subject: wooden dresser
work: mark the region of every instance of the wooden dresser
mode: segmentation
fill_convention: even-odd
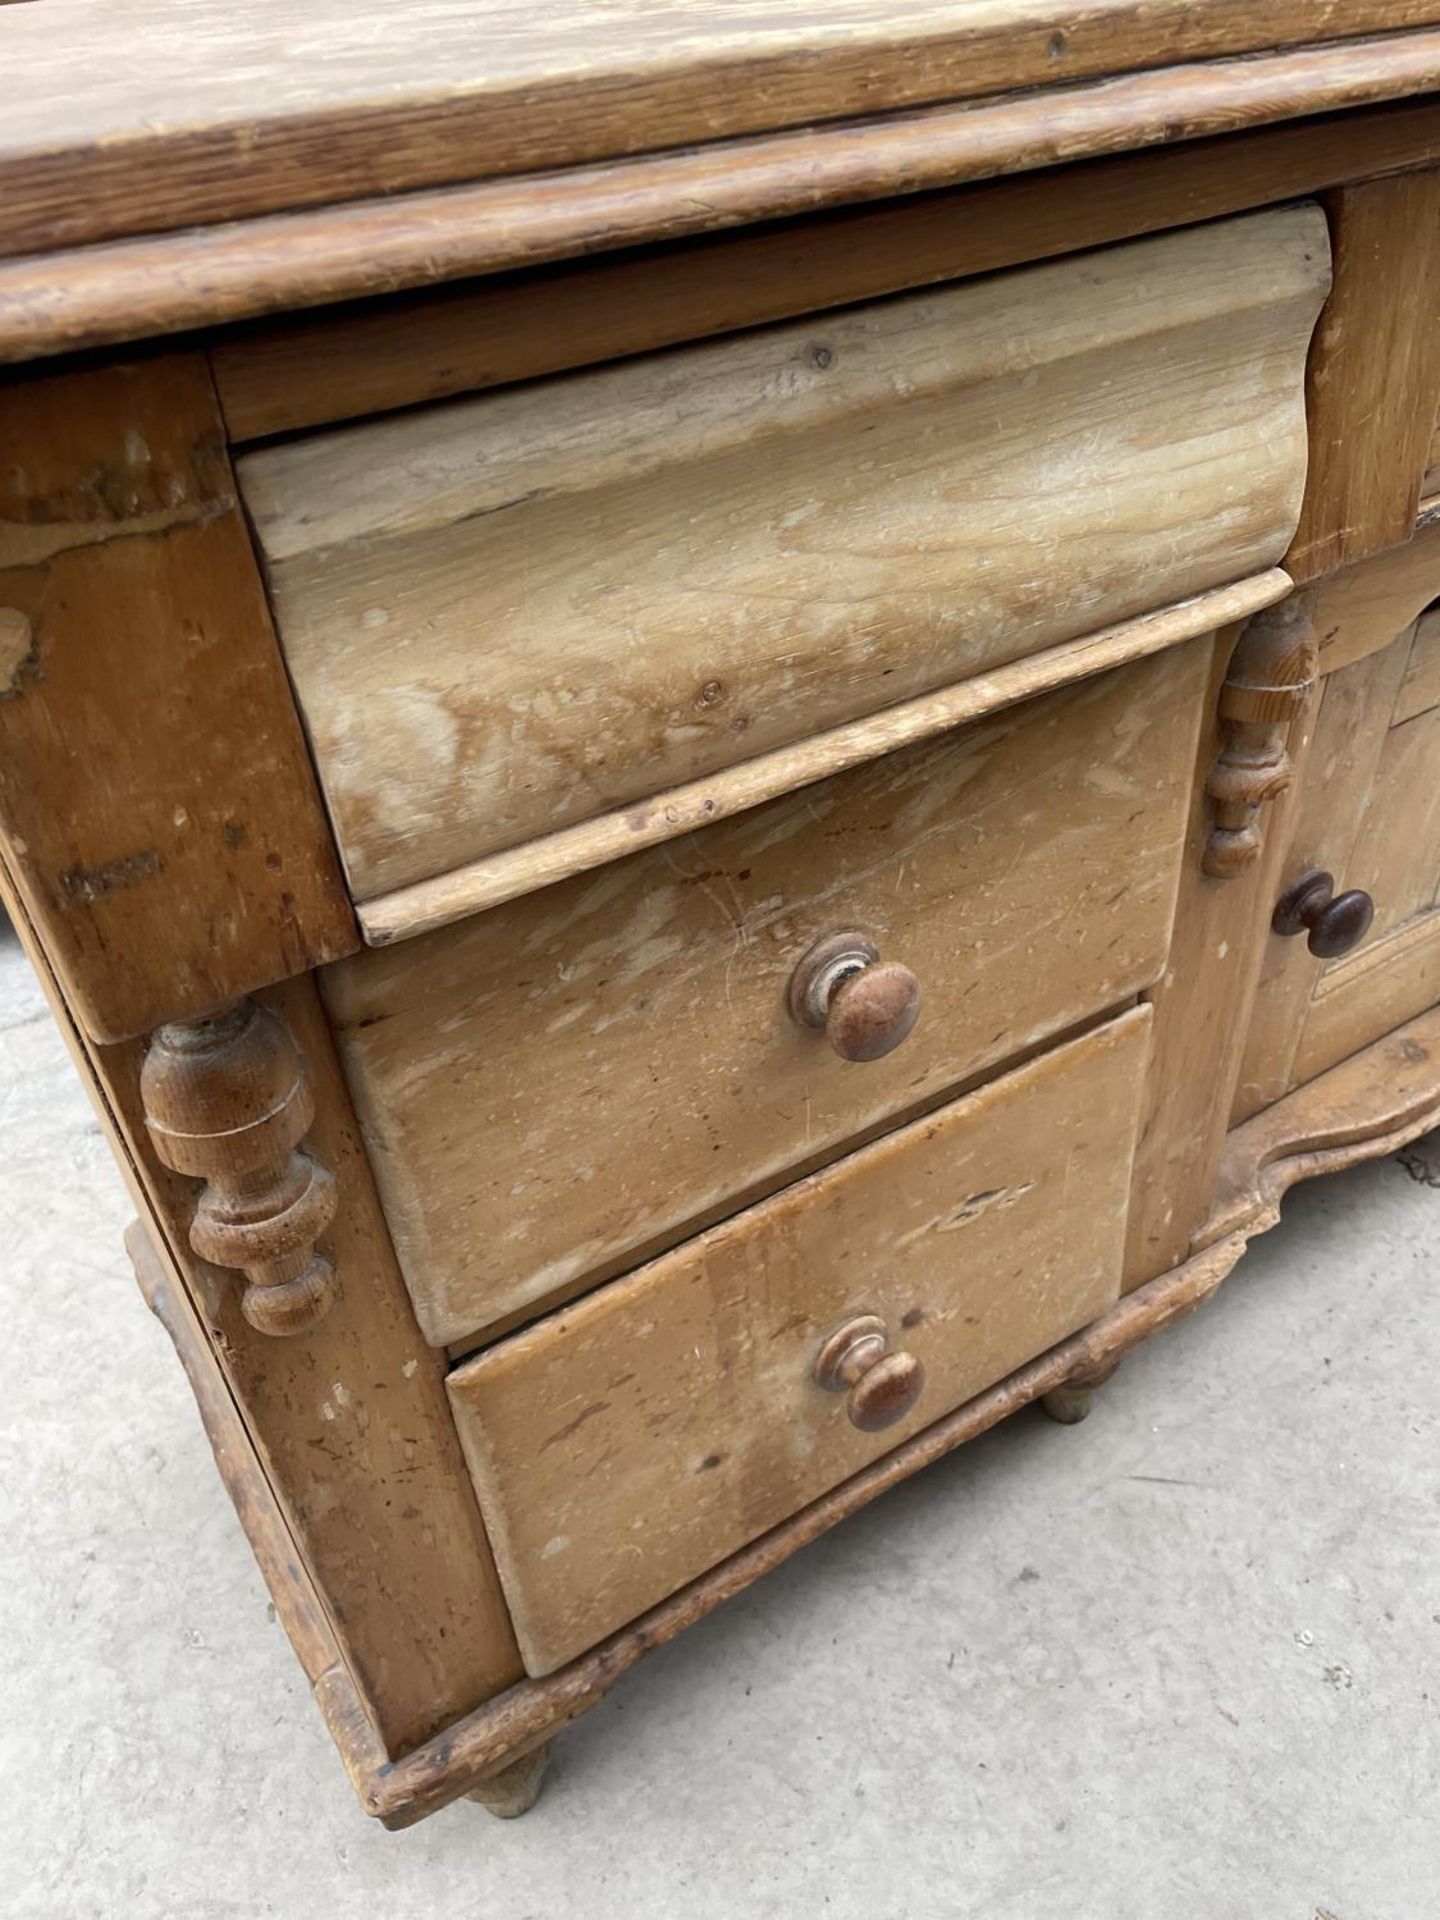
[[[551,1739],[639,1659],[880,1492],[1032,1400],[1073,1421],[1128,1348],[1206,1300],[1296,1179],[1391,1149],[1440,1119],[1440,0],[1009,0],[415,5],[366,16],[333,0],[239,9],[211,0],[39,0],[0,9],[0,58],[24,77],[0,144],[0,880],[135,1193],[134,1265],[189,1374],[220,1468],[363,1806],[398,1827],[465,1793],[508,1815],[533,1801]]]

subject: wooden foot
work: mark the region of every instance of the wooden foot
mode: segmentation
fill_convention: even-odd
[[[535,1805],[549,1763],[552,1743],[547,1742],[473,1788],[466,1797],[486,1808],[491,1814],[504,1819],[518,1818]]]
[[[1073,1375],[1070,1379],[1041,1396],[1040,1405],[1047,1416],[1061,1424],[1077,1424],[1089,1415],[1094,1391],[1112,1376],[1118,1365],[1118,1361],[1101,1369],[1094,1369]]]

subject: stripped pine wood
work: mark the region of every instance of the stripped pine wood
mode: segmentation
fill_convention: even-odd
[[[1268,941],[1268,916],[1285,853],[1295,796],[1293,787],[1268,802],[1259,854],[1254,862],[1222,880],[1207,872],[1203,860],[1215,819],[1205,782],[1222,749],[1221,692],[1243,629],[1234,629],[1217,636],[1201,723],[1175,912],[1164,971],[1147,993],[1155,1018],[1127,1222],[1123,1284],[1127,1293],[1180,1263],[1209,1210]],[[1304,767],[1318,696],[1313,685],[1288,727],[1288,753],[1293,766]]]
[[[1300,1088],[1411,1019],[1434,1007],[1440,999],[1440,915],[1432,912],[1413,920],[1378,943],[1366,945],[1351,957],[1328,968],[1315,989],[1298,1042],[1292,1078]]]
[[[961,9],[940,0],[825,0],[758,10],[750,0],[713,0],[705,7],[634,0],[562,0],[538,26],[534,9],[511,0],[419,0],[402,14],[377,13],[357,35],[353,8],[334,0],[237,10],[219,0],[130,0],[121,14],[105,0],[48,0],[44,6],[0,10],[0,58],[28,81],[11,100],[0,148],[0,251],[14,253],[539,167],[552,169],[584,161],[1020,89],[1058,87],[1096,76],[1440,22],[1436,0],[1214,0],[1200,10],[1181,0],[1101,0],[1080,10],[1048,0],[971,0]]]
[[[726,823],[409,943],[327,969],[321,981],[416,1309],[433,1343],[452,1342],[567,1290],[589,1273],[675,1239],[708,1210],[947,1088],[1136,992],[1160,971],[1170,924],[1208,649],[1201,641],[992,717],[973,728],[874,763]],[[815,940],[853,926],[919,978],[923,1012],[914,1033],[887,1059],[850,1065],[785,1012],[786,981]]]
[[[1440,391],[1440,328],[1415,325],[1413,315],[1440,311],[1440,171],[1432,170],[1344,186],[1328,198],[1336,277],[1306,374],[1310,452],[1305,501],[1286,569],[1301,583],[1408,540],[1413,533]]]
[[[1384,173],[1440,163],[1440,104],[1424,101],[1379,107],[1347,118],[1344,144],[1324,118],[1026,174],[835,213],[826,218],[716,236],[617,260],[591,259],[238,328],[216,339],[209,353],[231,436],[245,441],[477,391],[942,282],[1008,268],[1311,195],[1367,172]]]
[[[352,950],[360,944],[235,491],[205,359],[193,352],[13,381],[0,393],[0,838],[74,1006],[94,1038],[111,1042],[196,1013]]]
[[[1326,283],[1324,224],[1304,206],[757,335],[254,453],[239,468],[267,563],[282,633],[354,891],[362,900],[765,751],[788,741],[1271,563],[1290,537],[1303,477],[1301,375],[1306,342]],[[1074,483],[1098,465],[1108,476],[1103,493]]]
[[[1397,698],[1392,724],[1397,725],[1440,706],[1440,608],[1424,614],[1416,624],[1412,643]]]
[[[1282,600],[1292,589],[1288,576],[1276,568],[1034,655],[721,771],[707,780],[665,790],[638,806],[615,812],[360,904],[358,916],[366,943],[379,947],[406,940],[710,824],[1028,698],[1172,647]]]
[[[1332,872],[1339,887],[1366,884],[1354,867],[1353,852],[1408,658],[1409,631],[1325,680],[1303,776],[1294,797],[1293,825],[1284,864],[1272,894],[1272,902],[1287,882],[1314,868]],[[1322,964],[1309,953],[1305,940],[1269,938],[1231,1117],[1237,1125],[1288,1093],[1296,1083],[1296,1053]]]
[[[461,279],[846,205],[1060,166],[1089,157],[1181,142],[1432,93],[1440,82],[1440,34],[1419,33],[1191,68],[1129,75],[1088,88],[1046,90],[848,127],[843,125],[551,174],[336,206],[0,261],[0,361],[24,359]],[[1192,181],[1174,215],[1140,220],[1139,231],[1270,202],[1262,156],[1251,155],[1252,193],[1214,192],[1230,163],[1204,146],[1182,150]],[[1433,105],[1426,103],[1362,134],[1352,169],[1358,177],[1429,163],[1436,157]],[[1279,200],[1353,176],[1351,166],[1338,161],[1292,175]]]
[[[0,901],[18,930],[159,1257],[187,1290],[175,1313],[201,1328],[243,1428],[255,1470],[237,1461],[252,1509],[269,1505],[258,1474],[294,1538],[295,1565],[274,1536],[265,1557],[286,1567],[274,1593],[302,1659],[314,1663],[325,1653],[307,1602],[312,1581],[356,1699],[355,1717],[390,1756],[407,1751],[475,1703],[503,1692],[521,1670],[488,1543],[445,1407],[441,1357],[427,1355],[414,1326],[313,984],[303,977],[262,997],[296,1035],[316,1089],[318,1116],[310,1139],[335,1174],[344,1204],[325,1243],[343,1283],[336,1308],[313,1337],[277,1342],[250,1327],[226,1278],[196,1259],[187,1242],[196,1188],[164,1168],[148,1147],[138,1088],[144,1049],[133,1043],[99,1048],[78,1025],[0,850]]]
[[[1053,1342],[1093,1319],[1118,1296],[1125,1189],[1150,1017],[1139,1009],[856,1154],[460,1368],[449,1382],[463,1441],[486,1508],[528,1672],[545,1674]],[[924,1380],[908,1409],[883,1435],[856,1424],[854,1404],[814,1378],[816,1356],[831,1329],[854,1315],[874,1316]]]

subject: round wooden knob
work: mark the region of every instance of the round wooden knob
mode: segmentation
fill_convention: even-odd
[[[907,1352],[890,1352],[885,1323],[875,1315],[859,1315],[846,1322],[824,1341],[816,1358],[813,1375],[816,1383],[827,1391],[848,1393],[847,1412],[851,1423],[862,1432],[880,1431],[900,1421],[913,1409],[924,1386],[924,1368],[918,1358]]]
[[[1374,919],[1374,902],[1369,894],[1356,888],[1335,896],[1333,876],[1328,872],[1313,869],[1300,877],[1281,897],[1272,916],[1273,931],[1288,938],[1307,932],[1307,947],[1314,956],[1327,959],[1338,957],[1354,949],[1364,938]]]
[[[812,946],[798,964],[790,982],[789,1003],[792,1016],[803,1026],[824,1030],[836,1054],[854,1063],[876,1060],[895,1050],[912,1032],[919,1015],[921,994],[918,978],[900,962],[881,962],[875,944],[861,932],[848,931],[827,936]]]

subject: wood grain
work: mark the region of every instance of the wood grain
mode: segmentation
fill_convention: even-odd
[[[1304,505],[1286,570],[1303,582],[1410,539],[1414,528],[1440,389],[1440,330],[1432,321],[1440,305],[1440,170],[1346,185],[1327,199],[1334,255],[1334,286],[1318,329],[1307,375],[1310,457]]]
[[[1164,971],[1148,992],[1155,1022],[1130,1199],[1123,1285],[1128,1293],[1184,1260],[1192,1237],[1210,1211],[1235,1086],[1239,1077],[1261,970],[1269,945],[1269,915],[1289,837],[1296,790],[1283,791],[1270,803],[1258,859],[1227,879],[1210,876],[1203,862],[1214,819],[1205,784],[1226,736],[1220,708],[1227,673],[1243,634],[1233,629],[1217,638],[1201,725],[1174,919]],[[1297,769],[1305,768],[1318,693],[1313,683],[1288,725],[1287,748]]]
[[[0,726],[0,830],[29,909],[40,925],[71,1002],[94,1038],[111,1041],[206,1011],[244,992],[350,952],[359,942],[228,466],[219,414],[203,357],[186,355],[16,382],[0,388]]]
[[[528,1672],[549,1672],[956,1405],[1095,1317],[1117,1297],[1125,1189],[1150,1015],[1140,1009],[867,1148],[458,1369],[448,1380],[458,1425],[485,1507]],[[812,1375],[825,1334],[854,1314],[878,1315],[926,1375],[917,1404],[885,1434],[862,1430]]]
[[[1322,673],[1331,674],[1390,646],[1401,632],[1410,628],[1423,609],[1440,595],[1440,520],[1419,525],[1406,544],[1361,561],[1312,584],[1307,590],[1317,630]]]
[[[1352,178],[1440,161],[1440,102],[1384,106],[1347,116],[1342,140],[1329,120],[1277,126],[1150,153],[1129,154],[743,233],[720,235],[620,260],[581,260],[467,286],[454,286],[236,328],[209,349],[231,437],[243,441],[441,399],[949,280],[972,276],[1310,195]]]
[[[364,1807],[389,1827],[404,1828],[460,1796],[479,1780],[547,1741],[604,1698],[616,1681],[646,1657],[885,1492],[1067,1380],[1113,1366],[1128,1350],[1189,1314],[1211,1297],[1244,1252],[1247,1239],[1276,1225],[1283,1196],[1292,1184],[1391,1152],[1440,1123],[1440,1012],[1430,1012],[1296,1092],[1229,1138],[1216,1205],[1191,1258],[1121,1300],[1092,1324],[931,1425],[551,1676],[521,1683],[398,1760],[390,1761],[374,1737],[352,1683],[338,1663],[320,1677],[315,1690]]]
[[[321,978],[404,1270],[431,1342],[454,1342],[644,1248],[673,1243],[697,1217],[794,1166],[1135,992],[1160,972],[1170,923],[1207,650],[1202,641],[1049,696],[655,850],[407,944],[329,968]],[[784,1008],[790,973],[818,938],[853,926],[918,975],[925,1004],[917,1029],[892,1056],[859,1066],[838,1059],[821,1033],[796,1026]]]
[[[1327,969],[1316,988],[1296,1050],[1293,1077],[1300,1087],[1435,1005],[1440,998],[1440,915],[1432,912],[1409,921],[1405,926]]]
[[[1291,881],[1312,868],[1332,872],[1338,888],[1365,884],[1353,871],[1352,854],[1408,656],[1409,633],[1326,679],[1302,777],[1295,793],[1293,825],[1284,864],[1274,878],[1270,905]],[[1289,1092],[1295,1084],[1295,1055],[1321,966],[1302,941],[1270,937],[1266,942],[1263,966],[1232,1113],[1232,1124],[1240,1123]]]
[[[312,1686],[342,1656],[322,1603],[305,1568],[301,1552],[263,1471],[215,1356],[195,1316],[194,1310],[144,1222],[135,1220],[125,1234],[125,1246],[145,1301],[169,1334],[193,1392],[217,1468],[250,1545],[284,1630]]]
[[[1299,207],[860,310],[248,454],[238,472],[266,559],[280,627],[355,893],[362,899],[409,884],[1085,631],[1268,565],[1289,541],[1303,478],[1302,360],[1326,277],[1323,222]]]
[[[904,747],[923,741],[1017,702],[1175,646],[1281,600],[1292,588],[1283,570],[1271,569],[1230,586],[1211,590],[1153,614],[1060,645],[942,690],[723,770],[710,779],[667,790],[636,807],[612,813],[361,904],[357,913],[367,945],[384,946],[411,939],[651,846],[656,846]]]
[[[333,1171],[346,1203],[325,1241],[330,1255],[352,1282],[322,1329],[304,1343],[273,1341],[248,1327],[226,1278],[196,1259],[187,1240],[196,1187],[165,1169],[149,1150],[139,1094],[141,1046],[97,1047],[76,1023],[0,850],[0,899],[18,929],[133,1198],[216,1357],[260,1468],[295,1542],[301,1570],[331,1623],[346,1680],[337,1708],[321,1674],[315,1692],[333,1727],[389,1756],[403,1754],[470,1707],[505,1690],[521,1669],[483,1526],[469,1489],[442,1383],[443,1358],[428,1353],[416,1332],[312,981],[301,979],[262,996],[295,1035],[315,1089],[318,1117],[310,1141]]]
[[[1243,1254],[1248,1239],[1277,1225],[1283,1196],[1295,1183],[1390,1153],[1440,1123],[1440,1012],[1431,1012],[1312,1083],[1229,1137],[1217,1203],[1193,1256],[1120,1301],[1085,1329],[923,1431],[552,1676],[526,1682],[399,1762],[371,1768],[361,1789],[366,1808],[390,1826],[406,1826],[463,1793],[473,1779],[558,1733],[601,1699],[625,1672],[871,1501],[1062,1383],[1113,1366],[1126,1352],[1187,1316],[1211,1297]]]
[[[1405,670],[1398,693],[1392,724],[1398,724],[1428,712],[1440,704],[1440,608],[1426,612],[1417,622]]]
[[[1104,83],[847,126],[820,128],[589,169],[369,201],[0,262],[0,359],[23,359],[594,253],[1085,160],[1092,156],[1225,134],[1431,91],[1440,85],[1440,34],[1426,33],[1124,77]],[[1429,104],[1359,126],[1354,152],[1327,121],[1295,132],[1306,141],[1304,163],[1285,182],[1280,198],[1359,173],[1410,166],[1435,157],[1435,108]],[[1269,198],[1270,171],[1254,152],[1240,153],[1235,171],[1213,141],[1184,158],[1197,219]],[[1141,227],[1174,224],[1168,190]],[[1039,253],[1069,250],[1044,221]],[[1010,261],[1027,254],[1021,238],[1011,242]],[[1327,160],[1311,138],[1331,144]]]
[[[642,0],[566,0],[543,15],[509,0],[458,6],[439,0],[368,20],[362,35],[343,0],[237,10],[216,0],[131,0],[120,15],[106,0],[53,0],[0,12],[0,56],[28,82],[11,100],[0,145],[0,250],[13,253],[503,173],[532,170],[1017,89],[1062,87],[1095,76],[1437,23],[1433,0],[1214,0],[1199,10],[1181,0],[1096,0],[1081,9],[1026,0],[972,0],[961,10],[937,0],[832,0],[760,10],[749,0],[655,6]]]

